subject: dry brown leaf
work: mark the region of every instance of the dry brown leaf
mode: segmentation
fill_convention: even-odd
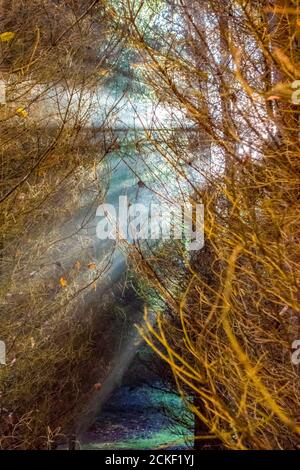
[[[282,97],[275,95],[273,95],[267,98],[268,101],[275,100],[280,100],[281,98]]]
[[[76,269],[79,270],[80,270],[81,265],[80,261],[76,261],[75,266]]]
[[[92,262],[88,264],[88,268],[92,270],[98,269],[97,268],[96,263]]]

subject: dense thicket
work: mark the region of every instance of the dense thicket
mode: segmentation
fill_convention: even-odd
[[[170,368],[179,393],[195,417],[195,446],[199,448],[264,449],[288,449],[300,446],[299,403],[300,384],[298,367],[291,360],[292,343],[300,338],[299,269],[299,98],[300,61],[299,52],[300,14],[299,1],[189,0],[105,2],[99,1],[25,1],[1,1],[1,72],[6,90],[6,103],[0,107],[1,174],[0,281],[1,307],[0,339],[7,343],[7,365],[0,369],[1,412],[0,425],[2,448],[53,448],[65,433],[72,433],[78,416],[92,395],[95,376],[105,376],[116,332],[109,328],[107,302],[96,282],[111,263],[102,250],[97,255],[88,224],[94,217],[97,204],[103,200],[108,183],[100,162],[113,148],[118,149],[113,131],[114,109],[99,118],[96,131],[91,124],[101,105],[96,100],[108,75],[112,84],[120,72],[127,83],[117,86],[131,101],[136,89],[150,99],[154,110],[151,123],[131,144],[139,154],[142,169],[148,168],[154,191],[170,204],[205,204],[205,247],[190,253],[184,241],[159,241],[154,244],[140,243],[129,249],[139,290],[147,303],[146,328],[141,332],[147,342]],[[160,157],[159,171],[151,166],[150,152]],[[146,173],[139,178],[138,190],[149,186]],[[135,120],[141,128],[145,124],[134,103]]]
[[[189,254],[181,243],[159,245],[156,251],[142,245],[138,246],[135,254],[136,268],[142,278],[141,286],[150,307],[158,310],[159,320],[155,328],[148,322],[149,331],[144,331],[145,338],[172,369],[179,391],[196,417],[196,443],[199,447],[222,446],[234,449],[251,449],[294,448],[299,445],[299,370],[291,360],[292,344],[299,334],[299,107],[295,101],[295,80],[299,79],[299,1],[188,1],[168,2],[163,14],[152,9],[146,35],[142,26],[143,10],[147,9],[148,2],[128,6],[127,15],[133,37],[147,67],[143,75],[160,101],[169,109],[177,128],[172,134],[166,127],[160,134],[148,133],[149,138],[165,161],[188,185],[173,199],[177,203],[186,199],[205,205],[205,248]],[[165,308],[161,307],[158,299],[163,300]],[[165,196],[164,187],[160,186],[161,194]]]
[[[0,185],[0,247],[1,267],[0,278],[1,312],[0,338],[6,343],[6,365],[0,368],[0,447],[13,449],[48,448],[54,447],[69,433],[73,432],[74,420],[93,393],[93,384],[106,374],[114,340],[112,325],[105,321],[107,301],[103,292],[97,291],[97,281],[108,268],[110,261],[104,253],[100,259],[96,255],[95,230],[89,228],[98,204],[102,201],[107,187],[107,179],[101,163],[114,145],[115,137],[110,133],[105,133],[112,121],[108,110],[99,114],[99,91],[108,72],[107,56],[112,66],[123,35],[114,35],[112,13],[103,1],[1,1],[0,69],[2,82],[5,86],[6,102],[1,104],[0,113],[1,178]],[[96,294],[102,298],[101,306],[93,301]],[[110,309],[110,320],[114,312]]]

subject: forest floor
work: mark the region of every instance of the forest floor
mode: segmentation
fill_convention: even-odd
[[[82,444],[82,448],[98,450],[105,449],[109,450],[128,449],[152,450],[161,448],[174,449],[187,449],[189,446],[188,441],[192,442],[192,433],[181,425],[175,424],[166,411],[171,408],[173,415],[179,417],[185,411],[179,397],[145,385],[133,387],[124,386],[117,389],[102,412],[88,432]]]

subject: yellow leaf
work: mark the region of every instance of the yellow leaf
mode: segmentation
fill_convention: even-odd
[[[88,264],[88,268],[92,270],[95,270],[97,267],[95,263],[93,262],[92,262]]]
[[[20,107],[21,108],[17,108],[16,113],[19,117],[26,118],[28,117],[28,113],[24,108]]]
[[[0,34],[0,40],[3,42],[8,42],[12,40],[15,36],[15,33],[13,32],[5,32]]]
[[[99,75],[102,76],[106,76],[108,74],[108,70],[106,69],[100,69],[98,72]]]
[[[61,277],[59,281],[61,286],[64,287],[68,286],[67,285],[67,280],[63,277]]]

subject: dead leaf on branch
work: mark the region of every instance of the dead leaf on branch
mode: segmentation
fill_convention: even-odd
[[[67,285],[67,280],[63,277],[61,277],[59,281],[61,286],[61,287],[65,288]]]
[[[88,268],[91,270],[96,270],[97,268],[96,263],[92,262],[88,264]]]

